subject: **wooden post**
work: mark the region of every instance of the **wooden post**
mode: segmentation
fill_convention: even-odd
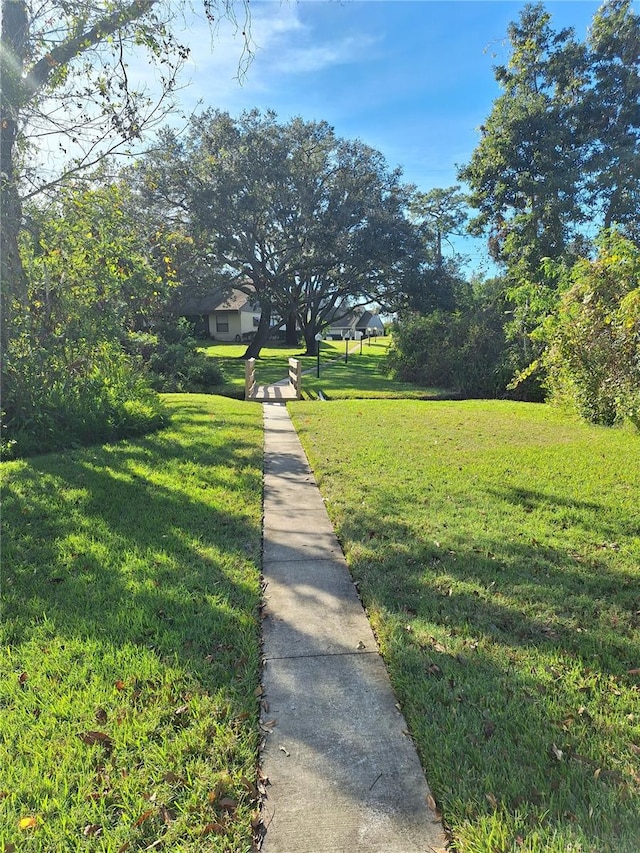
[[[245,400],[249,400],[252,399],[255,391],[255,358],[249,358],[245,364]]]
[[[301,362],[297,359],[291,358],[288,360],[289,372],[289,381],[294,390],[296,399],[301,399],[301,388],[302,366]]]

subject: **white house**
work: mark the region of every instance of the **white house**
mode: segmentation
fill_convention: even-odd
[[[385,335],[384,325],[379,315],[363,309],[356,309],[345,316],[331,323],[325,332],[327,338],[334,339],[356,338],[356,332],[361,332],[363,337]]]
[[[261,313],[257,299],[240,290],[233,289],[226,291],[218,291],[212,294],[192,301],[181,307],[181,314],[194,323],[196,334],[205,335],[219,341],[237,342],[250,340],[259,324]]]

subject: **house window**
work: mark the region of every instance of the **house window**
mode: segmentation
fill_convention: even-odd
[[[256,328],[260,325],[259,324],[260,318],[255,316],[253,318],[253,327]]]
[[[229,330],[229,325],[228,320],[221,319],[216,317],[216,330],[219,334],[220,332],[227,333]]]

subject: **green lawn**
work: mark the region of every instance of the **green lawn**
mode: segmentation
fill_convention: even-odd
[[[0,634],[0,851],[110,851],[156,849],[155,842],[172,851],[250,851],[256,807],[258,724],[260,562],[261,558],[262,424],[260,407],[216,397],[176,395],[165,398],[175,414],[170,428],[143,439],[2,464],[2,620]]]
[[[577,423],[546,406],[500,402],[345,400],[289,405],[375,630],[439,808],[460,853],[638,853],[640,843],[640,435]],[[170,428],[139,440],[3,463],[2,608],[0,639],[0,851],[96,850],[111,853],[147,849],[249,852],[257,808],[262,432],[261,407],[219,397],[172,395],[166,398],[175,415]],[[321,374],[350,369],[358,364],[350,355],[348,365],[323,366]]]
[[[640,435],[577,423],[546,406],[503,402],[425,402],[380,400],[289,404],[371,620],[438,805],[460,853],[547,852],[639,853],[640,847]]]
[[[317,357],[304,355],[304,347],[290,348],[281,345],[265,347],[256,363],[256,383],[261,384],[270,384],[288,376],[288,358],[297,358],[302,362],[303,378],[303,396],[308,399],[316,399],[321,396],[327,399],[376,398],[435,398],[448,395],[444,389],[419,388],[412,384],[390,379],[385,367],[385,357],[391,341],[391,337],[380,337],[360,342],[322,341],[320,356],[320,377],[317,376]],[[219,359],[228,383],[226,388],[215,389],[217,393],[242,396],[244,391],[245,373],[245,362],[242,357],[246,351],[246,344],[203,343],[201,349],[213,358]]]
[[[256,381],[260,384],[270,384],[287,377],[288,373],[288,358],[299,358],[303,364],[303,371],[310,368],[315,364],[316,358],[304,355],[304,345],[293,348],[277,344],[263,348],[256,365]],[[247,348],[247,344],[232,344],[202,341],[200,349],[210,357],[218,359],[224,371],[228,385],[227,389],[216,389],[218,392],[244,394],[245,372],[245,362],[243,356]],[[323,348],[334,349],[328,344],[323,343]]]
[[[396,380],[389,376],[385,363],[385,357],[391,342],[391,337],[379,337],[357,343],[349,341],[348,356],[345,362],[345,342],[333,342],[333,347],[327,351],[325,342],[321,354],[320,377],[317,376],[317,365],[315,361],[311,372],[303,377],[303,396],[310,399],[322,397],[327,400],[350,399],[403,399],[412,398],[416,399],[436,398],[448,395],[444,389],[421,388],[416,385]]]

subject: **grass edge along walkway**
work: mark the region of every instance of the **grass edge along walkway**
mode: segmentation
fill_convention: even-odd
[[[3,463],[2,610],[0,658],[0,851],[100,850],[110,853],[147,849],[248,853],[252,847],[253,823],[258,822],[257,778],[262,492],[262,421],[260,408],[222,398],[193,395],[169,395],[174,420],[169,428],[139,440]]]
[[[460,853],[567,853],[637,853],[640,846],[640,436],[634,433],[588,426],[543,405],[480,401],[450,402],[355,401],[323,404],[293,403],[289,408],[372,623],[436,800]]]

